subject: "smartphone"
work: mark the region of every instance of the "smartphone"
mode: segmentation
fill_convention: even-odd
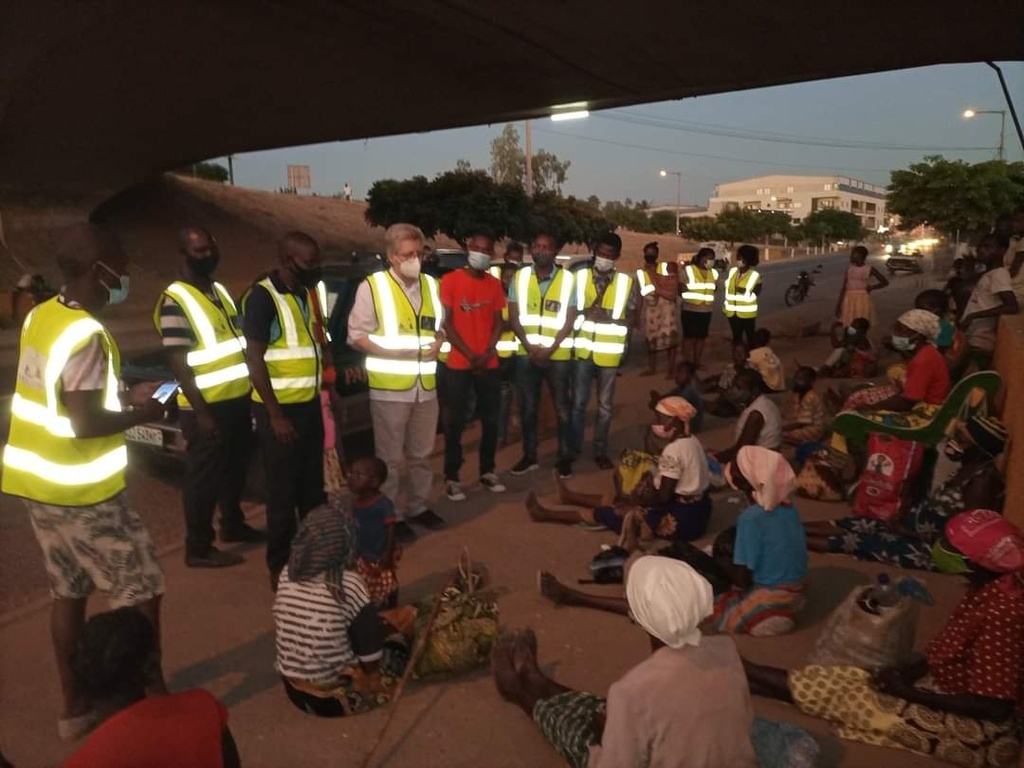
[[[167,381],[160,384],[152,396],[152,398],[165,405],[169,403],[176,395],[180,389],[179,383],[175,381]]]

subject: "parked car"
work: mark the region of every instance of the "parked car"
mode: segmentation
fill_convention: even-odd
[[[923,257],[921,253],[916,251],[910,254],[899,253],[890,255],[887,260],[885,265],[888,272],[892,275],[898,272],[908,272],[914,274],[920,274],[923,270]]]

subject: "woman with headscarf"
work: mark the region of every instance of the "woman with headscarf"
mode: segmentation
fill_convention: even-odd
[[[408,659],[407,635],[411,634],[415,611],[409,608],[379,613],[355,567],[356,553],[354,523],[347,511],[330,502],[310,511],[300,524],[292,545],[287,567],[282,571],[273,606],[276,634],[276,669],[282,677],[288,698],[301,710],[326,718],[363,713],[388,702],[391,689],[403,672]]]
[[[968,509],[1002,509],[1005,485],[995,461],[1005,448],[1008,434],[1001,422],[993,417],[974,416],[962,425],[957,426],[945,449],[946,456],[958,465],[949,478],[890,524],[874,518],[852,517],[807,523],[808,549],[818,552],[847,554],[868,561],[875,561],[902,568],[928,570],[937,570],[931,558],[931,547],[952,517]]]
[[[641,482],[629,493],[622,493],[618,488],[614,504],[605,505],[600,494],[577,493],[559,482],[560,503],[580,507],[575,510],[558,509],[543,504],[531,490],[527,497],[527,509],[533,521],[569,524],[584,524],[601,526],[617,533],[630,533],[628,520],[639,523],[639,536],[645,540],[656,537],[689,541],[700,537],[705,533],[712,509],[709,471],[702,444],[689,433],[689,421],[696,412],[693,406],[681,396],[670,396],[659,401],[655,408],[655,422],[651,428],[654,437],[667,443],[657,459],[657,466],[650,483]]]
[[[932,546],[933,559],[939,571],[964,575],[971,587],[941,632],[926,648],[925,658],[901,668],[887,668],[875,673],[855,667],[810,666],[790,671],[744,662],[753,693],[797,704],[803,712],[836,723],[839,737],[881,746],[905,749],[969,768],[1009,768],[1016,765],[1021,749],[1021,706],[1024,702],[1024,536],[1017,527],[992,510],[976,510],[959,514],[946,524],[944,538]]]
[[[752,768],[758,764],[750,738],[754,718],[738,652],[730,637],[702,637],[698,626],[711,613],[713,602],[711,585],[686,563],[660,557],[641,557],[631,567],[626,584],[627,599],[633,619],[649,636],[652,654],[611,686],[607,698],[572,690],[545,676],[538,665],[536,637],[531,629],[499,637],[492,655],[492,670],[497,689],[504,698],[520,707],[538,726],[547,740],[572,768],[676,768]]]

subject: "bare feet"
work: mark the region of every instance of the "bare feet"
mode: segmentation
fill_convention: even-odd
[[[512,657],[514,667],[517,673],[521,677],[525,674],[538,670],[537,659],[537,636],[531,628],[526,628],[516,632]]]
[[[500,695],[506,700],[518,703],[517,699],[520,688],[518,675],[514,663],[513,656],[516,645],[516,635],[507,631],[501,633],[495,641],[492,650],[491,659],[492,675]]]
[[[545,522],[548,518],[535,493],[532,489],[528,494],[525,501],[526,508],[531,519],[535,522]],[[560,490],[561,493],[561,485]]]
[[[572,603],[571,590],[563,585],[549,572],[542,570],[538,572],[538,585],[540,593],[557,605],[567,605]]]

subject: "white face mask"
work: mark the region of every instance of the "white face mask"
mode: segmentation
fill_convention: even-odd
[[[599,272],[606,272],[610,271],[614,268],[615,262],[614,260],[604,257],[597,256],[594,261],[594,269]]]
[[[480,271],[485,271],[490,267],[491,261],[491,257],[485,253],[472,251],[468,253],[467,259],[469,266]]]
[[[397,271],[403,276],[409,279],[417,278],[420,274],[421,268],[421,260],[418,258],[413,258],[399,263]]]

